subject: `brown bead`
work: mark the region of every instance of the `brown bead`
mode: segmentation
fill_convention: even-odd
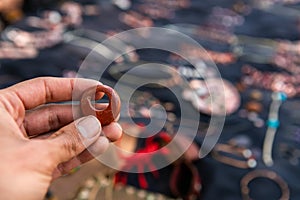
[[[244,92],[245,91],[247,87],[244,83],[240,82],[236,84],[236,87],[239,92]]]
[[[258,113],[262,111],[262,104],[258,102],[254,101],[249,101],[251,102],[247,102],[245,107],[247,111],[253,112],[257,112]]]
[[[104,85],[98,85],[95,87],[93,87],[87,90],[83,95],[81,99],[81,110],[84,115],[92,115],[96,116],[103,126],[107,125],[116,120],[120,113],[121,102],[119,97],[115,90],[114,91],[111,87]],[[96,108],[92,105],[91,101],[101,99],[104,95],[105,94],[106,94],[109,100],[109,104],[108,105],[105,109],[101,110],[100,110]]]
[[[250,96],[252,99],[257,100],[261,100],[263,95],[262,92],[261,92],[258,90],[253,90],[252,92],[251,90]]]

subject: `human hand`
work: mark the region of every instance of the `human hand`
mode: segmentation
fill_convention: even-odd
[[[97,118],[91,116],[81,117],[81,112],[79,106],[73,109],[72,105],[60,104],[47,104],[55,102],[70,101],[73,95],[73,100],[79,100],[83,92],[87,89],[100,83],[92,80],[82,79],[56,78],[44,77],[46,78],[38,78],[23,82],[2,90],[0,90],[0,150],[1,161],[0,170],[0,199],[28,199],[32,200],[37,199],[43,199],[52,180],[68,172],[75,167],[92,159],[91,151],[94,156],[100,154],[108,148],[109,141],[115,141],[120,138],[122,131],[118,123],[114,122],[106,126],[102,127]],[[76,80],[76,94],[72,93],[75,85]]]

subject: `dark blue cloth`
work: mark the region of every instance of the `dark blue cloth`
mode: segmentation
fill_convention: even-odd
[[[292,165],[287,158],[281,151],[280,146],[285,145],[294,148],[299,148],[300,140],[297,136],[297,132],[300,126],[300,116],[298,110],[300,103],[299,98],[292,98],[283,103],[279,115],[281,125],[277,131],[274,146],[274,153],[275,164],[271,167],[265,166],[262,161],[261,154],[263,142],[267,127],[257,128],[248,120],[239,116],[238,111],[226,117],[224,129],[218,142],[225,143],[229,140],[241,136],[246,137],[250,142],[250,148],[256,150],[258,157],[258,169],[266,169],[274,171],[287,182],[291,193],[290,199],[295,200],[300,199],[300,165]],[[238,2],[243,2],[251,8],[251,13],[242,15],[244,22],[232,28],[232,34],[257,37],[264,37],[270,39],[299,40],[299,23],[297,18],[260,9],[255,8],[250,1],[221,0],[207,1],[192,0],[190,7],[172,11],[174,15],[171,19],[153,19],[154,25],[159,26],[182,23],[206,27],[214,7],[218,7],[230,9]],[[50,48],[41,50],[37,58],[16,60],[7,59],[1,60],[0,77],[4,77],[0,82],[0,88],[6,87],[23,80],[41,76],[51,76],[62,77],[65,70],[77,71],[82,61],[90,50],[63,43]],[[241,199],[240,180],[245,174],[254,169],[240,169],[219,162],[209,155],[195,163],[200,173],[203,183],[203,190],[199,199],[210,200],[220,199],[229,200]],[[130,10],[124,11],[113,5],[108,1],[98,1],[93,2],[99,6],[100,14],[95,16],[83,16],[83,23],[80,28],[91,29],[101,32],[113,31],[118,32],[131,28],[119,20],[120,13],[134,11],[140,13],[139,6],[145,2],[141,0],[134,0]],[[223,78],[230,81],[234,85],[239,82],[242,75],[241,68],[243,64],[252,64],[262,71],[282,71],[268,63],[258,64],[253,60],[244,60],[242,56],[235,63],[225,64],[218,64],[217,66]],[[251,196],[255,199],[277,199],[280,194],[279,188],[272,182],[265,180],[257,180],[251,185]],[[158,180],[151,179],[151,174],[146,176],[150,185],[150,190],[169,194],[168,183],[168,177],[172,168],[170,166],[160,171],[165,175],[161,176],[160,184],[156,184]],[[194,38],[208,50],[227,52],[232,50],[231,44],[224,44],[200,38]],[[260,117],[267,120],[269,108],[271,101],[271,91],[259,89],[263,95],[261,102],[263,109]],[[160,52],[146,52],[140,51],[140,58],[146,60],[165,61],[169,54]],[[163,101],[170,101],[177,102],[167,92],[153,89],[153,95]],[[250,98],[249,93],[253,87],[240,93],[242,100],[240,110]],[[136,185],[136,175],[129,173],[131,184]],[[26,27],[25,19],[14,26],[22,28]],[[31,13],[39,14],[38,10],[26,7]],[[268,57],[270,52],[266,51],[266,55],[257,54],[262,57]],[[201,145],[201,139],[198,138],[195,142]],[[204,115],[203,120],[209,120],[209,116]],[[110,77],[107,73],[105,78],[114,80]],[[252,51],[256,54],[255,47]],[[175,113],[178,117],[181,113]]]

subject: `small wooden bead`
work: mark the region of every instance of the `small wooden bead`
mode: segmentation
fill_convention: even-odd
[[[249,101],[251,102],[247,102],[245,107],[247,111],[252,112],[260,113],[262,110],[262,104],[258,102],[254,101]]]

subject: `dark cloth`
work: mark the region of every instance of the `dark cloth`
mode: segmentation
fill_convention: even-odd
[[[280,126],[276,133],[275,141],[273,147],[274,165],[268,168],[262,161],[262,148],[265,135],[267,129],[266,125],[260,128],[255,127],[247,118],[241,118],[239,112],[250,99],[249,94],[253,89],[258,89],[262,94],[261,102],[263,111],[258,115],[266,121],[268,117],[269,108],[271,103],[271,91],[257,88],[249,88],[240,92],[241,98],[241,105],[237,111],[226,117],[224,128],[218,142],[225,143],[234,138],[245,137],[249,144],[249,148],[255,152],[258,164],[256,169],[265,169],[274,171],[286,181],[290,190],[290,200],[300,199],[300,173],[299,163],[291,164],[288,153],[282,151],[282,146],[288,146],[291,150],[300,148],[300,118],[298,110],[300,103],[298,98],[291,98],[284,102],[279,111]],[[212,26],[211,15],[215,8],[224,8],[232,10],[235,4],[243,2],[250,10],[248,14],[239,14],[243,19],[243,23],[229,28],[230,33],[238,35],[295,41],[299,39],[298,18],[257,8],[249,2],[231,0],[221,1],[206,1],[192,0],[189,7],[171,10],[173,17],[165,19],[161,18],[153,19],[154,26],[161,27],[172,24],[192,24],[203,28]],[[21,81],[41,76],[48,76],[63,77],[66,70],[77,71],[90,50],[69,44],[62,43],[49,48],[40,50],[38,56],[33,59],[22,59],[18,60],[6,59],[0,60],[0,77],[4,77],[0,82],[0,87],[3,88]],[[216,199],[229,200],[241,199],[240,181],[247,173],[255,169],[240,169],[217,161],[210,154],[204,158],[194,163],[199,171],[202,181],[203,189],[198,199],[212,200]],[[99,14],[94,16],[83,16],[83,23],[77,28],[90,29],[104,33],[111,32],[120,32],[132,28],[120,21],[120,14],[134,11],[146,17],[147,16],[138,9],[147,1],[137,0],[132,1],[132,7],[128,10],[123,11],[109,1],[95,1],[93,3],[99,7]],[[235,85],[240,81],[242,75],[241,68],[244,64],[252,64],[262,71],[274,71],[279,72],[283,71],[268,63],[257,64],[256,60],[246,60],[240,57],[233,63],[216,65],[222,77]],[[281,194],[277,184],[268,180],[255,180],[250,186],[252,199],[278,199]],[[160,180],[153,179],[151,173],[145,174],[149,184],[149,190],[169,194],[168,179],[171,167],[169,166],[161,170]],[[232,52],[233,44],[209,41],[203,37],[194,38],[208,50],[223,52]],[[156,51],[138,51],[141,60],[168,61],[169,53]],[[174,97],[167,92],[156,88],[148,89],[152,94],[163,102],[171,101],[176,103]],[[252,53],[264,58],[270,56],[269,50],[262,49],[258,54],[255,46]],[[137,175],[128,173],[130,183],[138,187],[136,181]],[[26,28],[26,18],[12,27]],[[116,81],[108,74],[104,74],[105,80]],[[39,9],[27,9],[31,13],[38,15]],[[201,137],[196,137],[195,142],[201,147]],[[203,114],[202,121],[209,121],[209,116]],[[176,116],[180,118],[180,112],[175,112]],[[52,8],[57,10],[57,4]],[[48,8],[50,4],[46,2]]]

